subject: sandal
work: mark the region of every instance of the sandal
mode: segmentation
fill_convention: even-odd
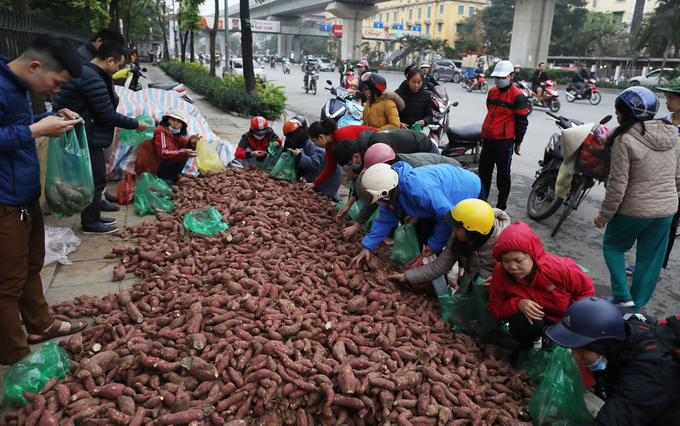
[[[626,267],[626,273],[628,277],[630,277],[634,276],[635,270],[636,269],[634,265],[628,265],[630,266]]]
[[[59,331],[63,322],[64,321],[59,320],[55,320],[53,324],[47,331],[44,335],[37,339],[29,339],[27,336],[27,342],[31,345],[41,343],[55,338],[69,335],[74,334],[83,330],[87,327],[87,324],[81,321],[69,321],[71,326],[69,331],[65,331],[61,332]],[[39,335],[42,333],[34,333]]]

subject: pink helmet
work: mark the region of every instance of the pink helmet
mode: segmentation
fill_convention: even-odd
[[[370,167],[376,164],[385,163],[389,161],[394,159],[396,155],[392,148],[388,145],[384,143],[376,143],[368,148],[365,154],[363,159],[364,165],[364,171]]]
[[[369,65],[369,64],[366,60],[362,60],[358,62],[357,66],[360,67],[368,67]]]

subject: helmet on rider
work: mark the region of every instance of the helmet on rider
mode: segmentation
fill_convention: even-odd
[[[514,69],[520,69],[521,71],[521,67],[522,68],[520,64],[515,64],[514,67]]]
[[[423,68],[431,68],[431,66],[428,61],[423,61],[420,65],[421,70]]]
[[[504,78],[508,76],[513,73],[514,69],[513,64],[509,61],[505,60],[497,63],[491,75],[493,77]]]
[[[364,166],[364,171],[374,165],[382,163],[386,163],[396,158],[396,154],[390,146],[384,143],[377,143],[370,146],[366,151],[363,158]]]
[[[547,329],[546,334],[550,339],[560,346],[568,348],[579,348],[592,345],[597,342],[608,340],[621,341],[625,340],[625,327],[622,315],[618,308],[609,301],[596,297],[589,297],[578,300],[567,308],[560,322]]]
[[[342,62],[342,64],[345,64],[346,62],[347,61],[343,59]]]
[[[645,87],[631,87],[620,93],[619,97],[631,110],[637,118],[644,121],[653,119],[659,108],[659,101],[655,94],[649,89]]]
[[[454,227],[462,227],[469,231],[477,232],[483,235],[489,234],[493,227],[495,216],[493,209],[488,203],[482,200],[470,198],[457,203],[453,209],[446,213],[445,218],[448,224]]]
[[[283,135],[287,135],[293,132],[299,128],[305,129],[307,126],[306,120],[300,116],[296,116],[284,123],[283,130]]]
[[[397,187],[399,183],[399,177],[397,171],[391,166],[387,164],[381,163],[373,166],[367,170],[362,172],[357,179],[356,188],[357,196],[366,204],[371,204],[375,203],[389,195],[391,191]]]
[[[371,91],[372,92],[378,92],[378,94],[382,94],[387,88],[387,83],[385,78],[380,75],[370,72],[362,74],[361,79]]]
[[[369,67],[369,63],[365,60],[362,60],[358,62],[357,66],[360,67]]]
[[[268,127],[268,123],[265,118],[260,116],[255,116],[251,121],[250,126],[250,130],[253,135],[258,136],[264,136],[267,132]]]

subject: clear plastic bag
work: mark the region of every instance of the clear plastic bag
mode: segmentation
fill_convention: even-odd
[[[185,215],[183,220],[185,228],[186,228],[196,233],[211,236],[221,231],[225,231],[228,229],[228,225],[222,221],[222,216],[214,207],[210,207],[207,209],[196,209]]]
[[[72,265],[72,262],[68,259],[67,255],[72,252],[76,251],[76,247],[82,242],[73,232],[70,228],[54,228],[45,226],[45,251],[44,266],[45,266],[56,261],[64,265]]]
[[[421,251],[415,229],[412,225],[408,224],[399,227],[395,230],[394,237],[394,241],[391,258],[391,262],[398,268],[400,268],[414,258],[419,255]]]
[[[290,149],[282,153],[280,157],[270,174],[272,178],[289,181],[292,181],[296,179],[297,175],[295,164],[295,157],[291,154]]]
[[[549,349],[541,348],[531,348],[522,352],[519,357],[517,364],[516,370],[525,370],[529,378],[535,381],[540,382],[544,380],[545,376],[545,371],[552,356],[553,349],[552,345]]]
[[[135,188],[134,203],[135,212],[140,216],[144,216],[150,214],[155,214],[159,212],[170,213],[174,210],[174,203],[170,200],[174,195],[171,188],[161,179],[149,173],[143,173],[137,180]]]
[[[136,117],[137,121],[143,121],[147,123],[147,128],[143,133],[135,129],[121,129],[118,136],[119,141],[128,146],[136,146],[147,140],[152,139],[155,128],[155,120],[147,115],[142,113],[140,116]]]
[[[215,147],[211,145],[202,137],[198,140],[196,152],[197,153],[196,160],[197,169],[202,175],[206,175],[208,173],[214,174],[219,173],[225,170],[225,166],[220,159]]]

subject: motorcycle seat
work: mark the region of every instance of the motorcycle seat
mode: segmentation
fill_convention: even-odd
[[[447,135],[450,141],[458,140],[459,141],[469,141],[474,142],[482,140],[482,124],[471,124],[462,126],[450,127],[447,130]]]
[[[152,88],[163,90],[171,90],[178,86],[178,83],[160,84],[151,83],[147,85],[149,86],[147,87]]]

